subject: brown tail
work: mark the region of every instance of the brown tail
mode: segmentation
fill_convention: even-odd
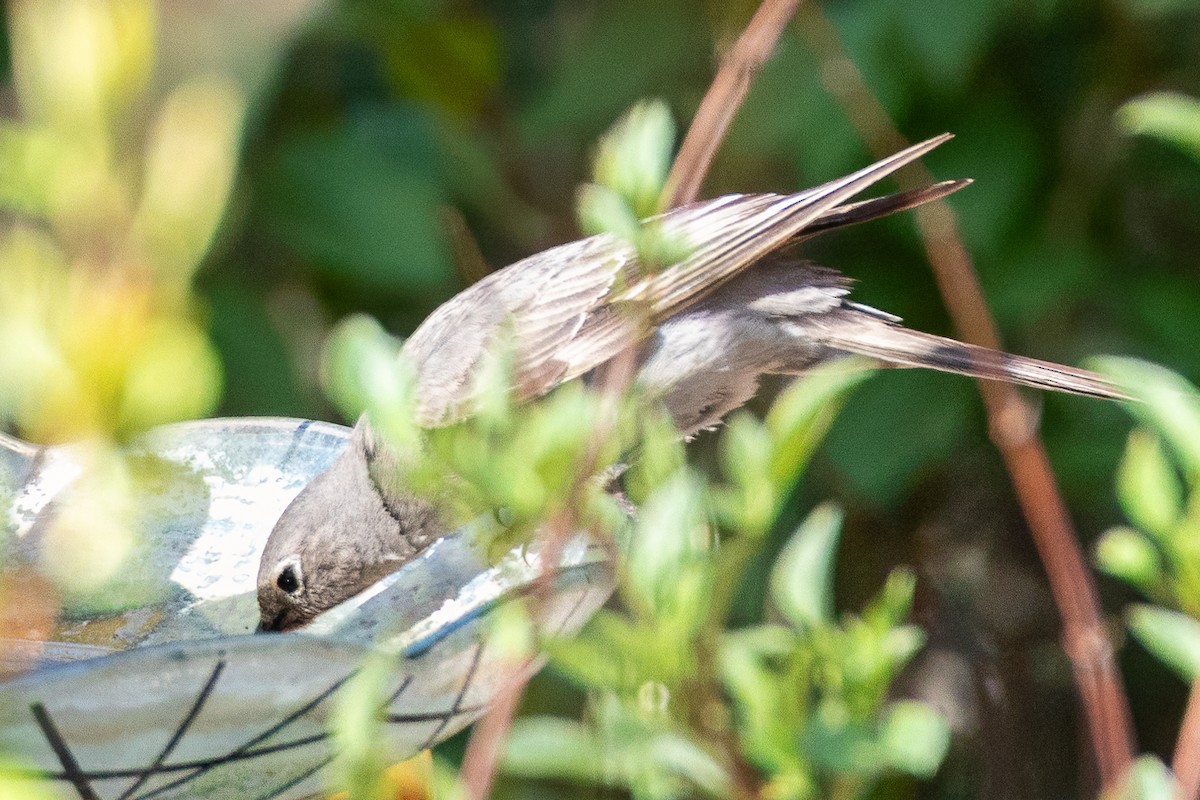
[[[977,378],[1007,382],[1029,387],[1106,399],[1127,400],[1133,399],[1105,378],[1090,371],[1005,353],[939,336],[907,329],[859,310],[848,308],[830,316],[818,334],[821,340],[833,348],[874,358],[891,365],[925,368]]]

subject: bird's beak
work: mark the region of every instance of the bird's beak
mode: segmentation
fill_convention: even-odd
[[[255,633],[274,633],[286,630],[286,626],[288,612],[286,608],[278,613],[269,623],[265,623],[261,618]]]

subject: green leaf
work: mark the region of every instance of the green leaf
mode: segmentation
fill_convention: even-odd
[[[1175,800],[1178,796],[1178,788],[1172,773],[1155,755],[1144,755],[1136,760],[1128,773],[1122,786],[1114,798],[1105,794],[1105,800]]]
[[[547,647],[553,659],[553,666],[570,680],[588,689],[632,690],[642,679],[638,667],[653,662],[655,643],[649,640],[646,629],[637,627],[624,615],[601,609],[577,637],[550,641]]]
[[[891,766],[904,772],[922,778],[933,777],[945,756],[950,742],[950,726],[930,705],[915,701],[902,701],[890,705],[882,730],[880,739],[887,763]]]
[[[1127,410],[1146,425],[1159,432],[1179,458],[1191,483],[1200,482],[1200,391],[1183,377],[1163,367],[1136,359],[1110,356],[1091,358],[1089,366],[1110,378],[1122,389],[1142,403],[1126,403]]]
[[[816,447],[828,430],[847,393],[871,375],[865,360],[852,358],[827,364],[812,370],[779,395],[766,415],[765,426],[775,444],[769,473],[778,488],[787,487],[795,480],[806,465]]]
[[[1135,525],[1160,537],[1166,536],[1176,524],[1182,512],[1182,489],[1174,469],[1168,460],[1156,436],[1141,430],[1135,430],[1130,435],[1124,457],[1118,470],[1117,481],[1118,497],[1126,514]]]
[[[337,754],[332,762],[330,775],[332,786],[348,792],[349,800],[385,800],[391,796],[385,774],[389,759],[382,745],[384,721],[381,713],[387,685],[393,672],[394,658],[375,653],[365,661],[359,670],[336,694],[330,717],[330,727]]]
[[[40,771],[15,763],[7,759],[0,760],[0,796],[8,800],[56,800],[62,796],[51,786],[49,782],[28,777]]]
[[[926,640],[925,630],[918,625],[900,625],[889,630],[885,633],[882,642],[883,651],[895,668],[899,669],[905,665],[920,651]]]
[[[628,204],[637,218],[648,217],[660,211],[659,201],[670,164],[675,135],[674,125],[667,104],[661,100],[641,101],[632,107],[601,140],[595,158],[593,172],[596,182],[611,189]]]
[[[780,553],[770,574],[770,590],[773,601],[784,616],[797,627],[803,629],[832,621],[834,608],[833,585],[833,569],[843,516],[841,510],[831,504],[824,504],[814,509],[796,531]]]
[[[1142,532],[1126,527],[1116,527],[1105,532],[1096,546],[1096,560],[1099,567],[1107,574],[1124,581],[1143,592],[1149,592],[1161,582],[1163,565],[1158,551]]]
[[[692,471],[682,470],[662,485],[643,505],[632,538],[627,568],[628,574],[627,584],[642,603],[653,609],[676,598],[674,583],[680,573],[693,556],[708,549],[709,534],[705,521],[701,481]]]
[[[731,780],[721,764],[696,743],[679,735],[667,733],[654,737],[646,754],[651,763],[685,779],[710,796],[727,797],[731,795]]]
[[[1128,626],[1137,639],[1155,656],[1188,683],[1194,682],[1200,673],[1200,622],[1182,613],[1156,606],[1138,604],[1130,607],[1128,614]]]
[[[805,754],[815,763],[836,772],[854,776],[875,776],[886,768],[885,755],[872,725],[851,721],[846,706],[841,701],[826,699],[801,734]]]
[[[915,595],[916,577],[911,568],[899,567],[890,572],[883,587],[864,612],[864,616],[871,622],[877,630],[885,630],[897,626],[909,617]]]
[[[322,382],[330,398],[347,418],[353,420],[366,410],[375,428],[395,445],[407,444],[416,438],[413,377],[406,363],[399,357],[400,341],[386,332],[377,321],[367,315],[351,315],[337,325],[326,342],[322,359]]]
[[[612,234],[629,243],[635,242],[639,234],[639,219],[623,197],[609,187],[598,184],[589,183],[580,186],[577,195],[578,214],[581,230],[588,234]]]
[[[506,740],[501,767],[508,774],[528,778],[556,779],[585,783],[605,783],[605,776],[597,742],[592,732],[578,722],[549,716],[524,716],[514,721]]]
[[[683,443],[673,422],[665,412],[643,411],[638,416],[640,435],[638,450],[624,483],[631,501],[638,505],[681,468],[686,464],[686,452]]]
[[[70,164],[69,156],[73,152],[49,131],[6,123],[0,125],[0,185],[0,205],[30,215],[48,215],[53,209],[53,191],[61,182],[61,175]]]
[[[1135,135],[1148,135],[1174,145],[1200,162],[1200,100],[1175,92],[1158,92],[1144,95],[1128,102],[1116,111],[1117,125],[1127,133]]]
[[[723,470],[736,488],[728,494],[728,500],[721,508],[731,518],[725,522],[745,534],[761,535],[769,528],[774,519],[779,498],[769,472],[772,455],[772,440],[764,425],[748,412],[740,411],[730,417],[720,440],[720,451]]]

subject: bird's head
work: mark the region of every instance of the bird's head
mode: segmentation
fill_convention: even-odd
[[[371,474],[377,450],[368,426],[360,421],[345,451],[292,501],[274,527],[264,549],[256,581],[261,631],[287,631],[303,626],[319,614],[348,599],[413,558],[442,532],[431,504],[412,498],[384,498]]]

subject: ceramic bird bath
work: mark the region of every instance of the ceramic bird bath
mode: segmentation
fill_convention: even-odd
[[[156,428],[132,446],[131,455],[161,467],[143,506],[143,537],[128,569],[153,580],[158,590],[133,607],[71,616],[48,642],[0,641],[0,662],[37,658],[36,668],[0,684],[0,753],[15,759],[24,773],[42,779],[63,797],[87,800],[164,800],[168,798],[279,799],[311,797],[323,788],[322,769],[334,757],[327,723],[332,697],[380,642],[396,656],[384,706],[387,742],[396,760],[413,755],[461,729],[480,715],[513,664],[483,642],[489,616],[507,599],[528,591],[543,569],[536,549],[515,549],[494,566],[486,562],[468,531],[444,538],[366,592],[321,616],[302,634],[251,635],[258,621],[255,584],[259,556],[275,520],[304,485],[327,467],[348,440],[349,428],[318,422],[276,419],[238,419],[187,423]],[[42,450],[0,440],[0,489],[8,493],[10,543],[34,545],[41,520],[81,471],[69,447]],[[613,587],[612,572],[600,549],[578,538],[563,550],[543,619],[549,630],[574,631],[605,601]]]

